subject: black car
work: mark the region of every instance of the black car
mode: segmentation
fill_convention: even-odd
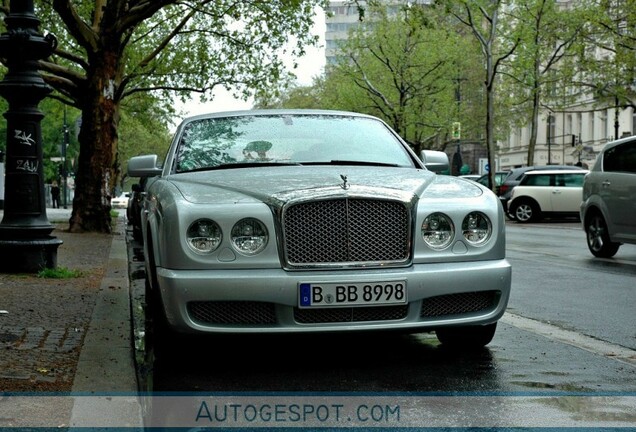
[[[511,171],[497,171],[495,174],[495,191],[498,195],[499,188],[510,172]],[[487,187],[489,186],[489,173],[487,173],[474,180],[477,182]]]
[[[145,185],[147,178],[141,178],[139,183],[133,184],[131,192],[129,197],[127,209],[126,208],[127,223],[131,226],[134,239],[138,241],[142,241],[141,222],[141,204],[143,197]]]

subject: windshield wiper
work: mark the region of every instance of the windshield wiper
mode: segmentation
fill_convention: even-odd
[[[278,162],[270,162],[266,161],[264,162],[251,162],[229,163],[222,164],[214,166],[202,167],[178,172],[182,173],[191,172],[207,171],[225,169],[257,167],[287,166],[296,166],[301,165],[300,163]]]
[[[395,167],[399,167],[402,165],[397,164],[378,162],[367,161],[345,160],[329,160],[331,161],[309,162],[301,162],[302,165],[344,165],[367,166]]]

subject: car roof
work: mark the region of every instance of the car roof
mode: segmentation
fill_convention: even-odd
[[[495,174],[495,176],[505,176],[509,175],[511,171],[496,171]],[[487,173],[482,175],[478,178],[485,178],[489,176],[489,173]]]
[[[609,149],[627,142],[630,142],[636,140],[636,135],[631,136],[612,141],[608,143],[604,146],[602,151],[605,151]]]
[[[188,121],[210,118],[216,118],[240,116],[256,116],[279,115],[321,115],[342,116],[378,119],[376,117],[366,114],[356,112],[335,110],[313,109],[255,109],[253,110],[246,110],[224,111],[200,114],[188,117],[183,120],[184,122]]]
[[[548,170],[562,170],[566,169],[573,170],[582,170],[583,168],[575,166],[565,165],[541,165],[537,166],[526,166],[522,167],[512,168],[509,174],[505,179],[504,183],[512,181],[519,181],[523,174],[529,171]]]
[[[542,170],[561,170],[565,169],[576,170],[582,170],[583,168],[572,165],[541,165],[537,166],[528,166],[513,168],[510,170],[517,172],[524,171],[528,171],[533,170],[531,171]]]
[[[586,174],[590,170],[580,169],[561,169],[551,170],[544,169],[540,170],[534,170],[528,171],[523,174],[527,175],[550,174],[560,174],[564,175],[569,174]]]

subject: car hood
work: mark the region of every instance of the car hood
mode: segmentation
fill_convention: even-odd
[[[441,176],[422,169],[383,167],[332,166],[293,166],[289,167],[270,167],[242,168],[170,175],[168,179],[181,193],[184,199],[192,203],[230,203],[259,201],[274,204],[287,202],[308,197],[363,196],[381,197],[409,200],[415,197],[446,198],[465,198],[478,196],[483,193],[482,189],[471,181],[448,176]]]

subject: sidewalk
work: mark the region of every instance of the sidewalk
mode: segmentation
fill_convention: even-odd
[[[51,234],[64,242],[58,250],[58,266],[83,272],[81,278],[59,279],[42,279],[32,275],[0,274],[0,349],[4,353],[0,358],[0,391],[39,392],[60,392],[85,395],[111,393],[135,396],[138,390],[135,368],[132,337],[128,257],[124,211],[120,212],[113,234],[76,234],[65,231],[71,213],[70,209],[47,209],[47,217],[56,228]],[[83,424],[85,419],[94,414],[88,402],[89,398],[78,398],[68,407],[50,407],[61,425]],[[112,418],[127,419],[132,428],[141,426],[141,409],[134,396],[132,401],[113,407]],[[20,424],[6,424],[6,419],[17,421],[22,418],[41,416],[46,419],[47,411],[28,412],[30,407],[16,406],[17,412],[6,413],[7,403],[3,401],[0,418],[0,427],[16,426]],[[0,209],[0,221],[4,213]]]

